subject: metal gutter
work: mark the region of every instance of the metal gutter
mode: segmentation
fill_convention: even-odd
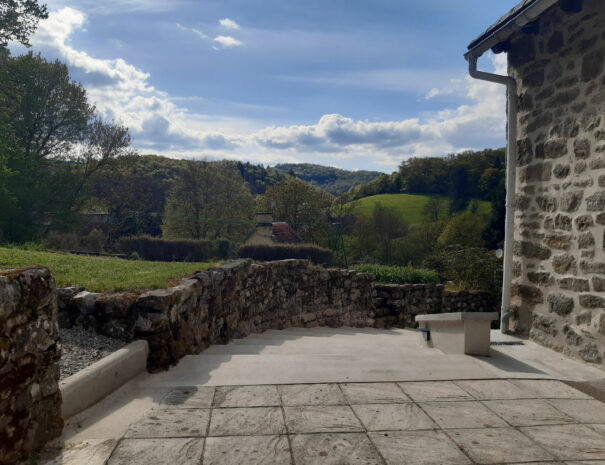
[[[473,78],[505,85],[507,89],[508,115],[507,134],[506,179],[506,209],[504,255],[502,299],[501,304],[500,330],[504,333],[508,332],[508,321],[511,315],[510,309],[512,270],[512,262],[514,234],[514,213],[517,151],[516,150],[517,128],[517,82],[511,77],[476,70],[478,56],[471,55],[467,57],[469,64],[469,73]]]

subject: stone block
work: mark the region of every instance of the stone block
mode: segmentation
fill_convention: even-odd
[[[528,258],[532,258],[544,260],[550,258],[552,252],[548,248],[532,242],[522,241],[515,241],[513,247],[513,251],[514,255]]]
[[[575,321],[577,325],[590,325],[592,321],[592,311],[588,310],[576,314]]]
[[[577,230],[581,231],[585,231],[586,230],[594,225],[593,217],[591,215],[585,214],[586,215],[581,215],[577,216],[574,220],[575,225]]]
[[[578,353],[582,358],[584,360],[591,363],[601,363],[602,359],[602,356],[597,345],[593,342],[589,342],[584,345]]]
[[[550,273],[546,272],[528,272],[527,275],[528,280],[533,284],[541,286],[549,286],[553,284],[553,279]]]
[[[533,148],[532,143],[530,138],[525,138],[517,141],[517,165],[522,166],[526,165],[532,161],[533,157]]]
[[[589,211],[595,211],[602,212],[605,208],[605,191],[599,191],[586,198],[586,206]]]
[[[582,307],[587,308],[596,308],[605,309],[605,298],[599,296],[588,294],[583,294],[579,296],[579,302]]]
[[[592,281],[593,291],[598,292],[605,292],[605,278],[603,278],[596,276],[592,276]]]
[[[567,177],[569,175],[570,171],[570,166],[568,165],[556,164],[553,170],[553,172],[554,176],[558,179],[563,179]]]
[[[571,218],[565,215],[559,214],[557,214],[555,218],[554,224],[556,229],[568,230],[568,231],[572,229],[571,227],[572,221],[571,223]]]
[[[580,263],[580,269],[583,273],[590,274],[594,273],[595,274],[601,274],[605,275],[605,262],[594,262],[583,260]]]
[[[550,248],[561,249],[566,250],[570,248],[571,235],[567,234],[551,234],[545,236],[544,240],[544,244]]]
[[[559,202],[560,207],[562,211],[568,212],[572,212],[578,210],[582,200],[583,195],[583,191],[577,191],[573,192],[566,192],[561,195]]]
[[[595,241],[594,237],[591,232],[587,232],[579,234],[577,242],[578,244],[578,248],[583,249],[591,248],[595,246]]]
[[[572,297],[570,297],[558,294],[550,294],[547,299],[548,306],[551,313],[555,313],[559,315],[564,316],[568,315],[573,310],[574,306],[574,301]]]
[[[576,260],[574,256],[569,254],[561,254],[553,257],[552,262],[553,269],[556,273],[561,274],[577,274],[577,264]]]
[[[585,292],[590,290],[589,283],[587,279],[567,277],[557,279],[557,285],[562,289],[567,290],[571,290],[577,292]]]
[[[582,60],[581,77],[584,82],[588,82],[595,79],[599,76],[603,69],[605,65],[605,48],[601,48],[585,55]]]

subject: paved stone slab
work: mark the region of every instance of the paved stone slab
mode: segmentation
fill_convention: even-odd
[[[280,385],[278,388],[283,406],[298,406],[321,405],[345,405],[346,401],[338,385],[336,384],[312,384],[306,385]]]
[[[500,464],[520,462],[543,461],[552,460],[554,457],[541,447],[513,428],[487,428],[485,429],[462,429],[449,431],[450,437],[475,461],[482,464]]]
[[[388,465],[466,465],[472,463],[442,431],[396,431],[387,433],[369,433],[370,437],[386,461]]]
[[[455,383],[474,397],[480,400],[518,399],[529,398],[537,398],[539,395],[529,390],[521,388],[506,380],[499,379],[497,380],[484,380],[462,381],[456,381]]]
[[[286,433],[281,407],[257,407],[255,408],[227,408],[213,409],[210,425],[209,436],[234,436],[277,435]]]
[[[605,464],[605,461],[574,461],[570,462],[565,462],[565,465],[601,465]]]
[[[560,459],[567,460],[592,460],[605,459],[605,437],[591,429],[583,425],[557,425],[553,426],[525,427],[520,430]]]
[[[554,380],[523,380],[511,379],[509,381],[524,390],[527,390],[535,393],[539,398],[559,398],[582,399],[593,399],[590,396],[560,381]]]
[[[589,427],[590,428],[605,436],[605,424],[590,424]]]
[[[451,381],[447,381],[443,382],[415,382],[399,383],[399,385],[413,400],[421,402],[424,401],[447,401],[470,400],[475,400],[472,396]]]
[[[446,429],[453,428],[480,428],[503,427],[509,425],[480,402],[474,401],[461,401],[459,402],[427,402],[419,404],[424,411],[442,428]]]
[[[106,464],[108,465],[196,465],[200,465],[203,449],[204,439],[180,438],[165,438],[161,439],[122,439]]]
[[[560,399],[556,399],[547,401],[556,408],[562,411],[579,422],[586,423],[605,424],[605,403],[595,400]]]
[[[209,408],[211,407],[214,394],[214,387],[199,387],[193,386],[191,387],[178,387],[169,392],[161,401],[161,405],[166,408]]]
[[[49,450],[43,451],[38,462],[41,465],[105,465],[109,457],[119,441],[112,439],[106,440],[91,440],[85,441],[67,450]]]
[[[290,449],[287,437],[283,436],[247,436],[213,437],[207,438],[205,448],[203,462],[204,465],[286,465],[293,463],[291,461]]]
[[[289,433],[338,432],[360,432],[364,429],[349,406],[308,406],[306,407],[284,407],[286,422]]]
[[[148,412],[143,418],[130,425],[126,433],[125,437],[130,438],[148,438],[193,437],[204,437],[206,434],[210,411],[206,409],[159,409]]]
[[[403,393],[396,383],[349,383],[340,385],[343,392],[347,400],[351,404],[370,404],[383,403],[388,404],[404,402],[409,402],[410,398]]]
[[[231,386],[217,387],[214,399],[214,407],[245,407],[268,406],[280,406],[280,399],[276,385],[262,385],[260,386]]]
[[[368,431],[410,430],[432,429],[438,427],[416,404],[410,403],[403,403],[401,404],[378,404],[352,405],[353,409]]]
[[[575,422],[572,418],[550,405],[547,401],[536,399],[527,399],[525,400],[484,401],[484,404],[491,410],[495,412],[513,426],[531,426],[574,423]]]
[[[293,455],[296,465],[383,465],[382,459],[366,435],[361,433],[323,433],[321,434],[295,435],[291,437]]]

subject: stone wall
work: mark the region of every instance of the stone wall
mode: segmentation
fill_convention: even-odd
[[[592,363],[603,363],[605,352],[605,263],[604,239],[605,219],[605,11],[602,0],[584,0],[582,12],[565,14],[557,4],[540,17],[532,32],[520,32],[512,37],[509,55],[509,73],[518,83],[518,127],[517,190],[515,224],[513,303],[514,316],[512,328],[544,345]]]
[[[58,329],[56,300],[53,294],[55,283],[47,268],[34,268],[22,270],[0,272],[0,464],[13,464],[48,440],[59,435],[63,425],[60,412],[61,398],[58,386],[60,349]]]
[[[282,329],[290,327],[341,326],[364,327],[413,326],[415,314],[457,311],[497,311],[497,298],[482,292],[446,292],[441,285],[389,285],[375,284],[373,276],[349,270],[327,269],[310,266],[306,260],[288,260],[256,264],[248,260],[238,260],[221,267],[198,273],[175,287],[147,292],[139,296],[121,293],[106,295],[93,294],[73,289],[58,290],[60,297],[60,320],[63,325],[79,324],[108,335],[128,340],[145,338],[150,344],[149,369],[156,370],[169,366],[186,354],[198,353],[211,344],[220,343],[270,329]]]

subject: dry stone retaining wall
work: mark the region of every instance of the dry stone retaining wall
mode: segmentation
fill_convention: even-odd
[[[306,260],[285,260],[254,265],[250,260],[237,260],[221,267],[198,273],[175,287],[147,292],[138,296],[131,294],[98,295],[75,289],[60,289],[60,320],[64,325],[77,324],[90,327],[105,334],[127,340],[146,339],[150,345],[149,368],[155,370],[167,367],[186,355],[200,352],[211,344],[220,343],[270,329],[282,329],[290,327],[341,326],[364,327],[413,326],[415,314],[461,311],[497,311],[497,297],[483,292],[448,292],[440,285],[390,285],[376,284],[372,275],[349,270],[325,269],[310,266]]]
[[[61,418],[61,398],[58,385],[60,348],[56,301],[53,293],[55,282],[47,268],[33,268],[24,270],[0,272],[0,464],[14,464],[48,440],[59,435],[63,425]]]
[[[604,244],[605,224],[605,11],[602,0],[584,0],[582,12],[566,14],[556,5],[540,17],[532,32],[520,32],[512,37],[509,55],[509,73],[518,83],[518,130],[517,188],[515,228],[513,299],[514,310],[513,327],[519,334],[528,334],[539,343],[592,363],[603,363],[605,356],[605,256]]]

